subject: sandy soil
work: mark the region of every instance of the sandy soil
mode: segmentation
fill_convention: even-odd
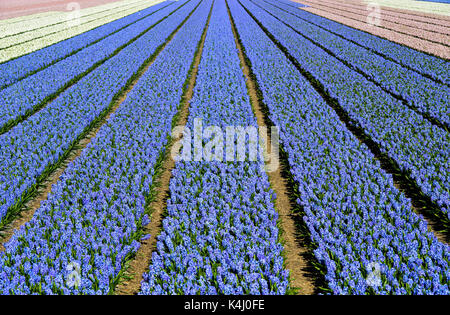
[[[15,1],[7,0],[0,0],[0,19],[6,19],[30,15],[38,13],[53,11],[67,11],[67,5],[72,2],[80,3],[80,8],[83,9],[100,5],[121,1],[122,0],[13,0]]]

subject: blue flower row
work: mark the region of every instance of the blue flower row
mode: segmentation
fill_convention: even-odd
[[[4,219],[9,209],[19,204],[23,197],[32,191],[43,174],[56,164],[61,157],[68,152],[77,140],[112,104],[115,96],[121,91],[137,72],[142,65],[166,40],[194,8],[198,1],[190,1],[179,10],[159,24],[90,73],[39,112],[6,133],[0,136],[0,145],[2,149],[0,153],[0,220]]]
[[[243,1],[244,4],[260,22],[304,69],[311,74],[314,79],[318,81],[332,98],[336,99],[352,120],[365,130],[366,134],[379,145],[380,149],[392,159],[397,162],[402,171],[409,173],[424,193],[432,199],[450,219],[450,163],[450,133],[432,124],[421,116],[371,82],[336,59],[317,46],[304,39],[294,31],[249,1]]]
[[[168,7],[159,11],[140,21],[133,24],[93,45],[88,47],[77,53],[35,74],[8,87],[0,92],[1,105],[0,110],[0,131],[4,128],[40,106],[51,96],[62,89],[91,68],[106,60],[111,57],[118,48],[125,45],[147,29],[171,13],[181,4],[177,4]]]
[[[1,89],[18,81],[29,74],[40,70],[51,64],[63,59],[77,51],[82,49],[94,42],[102,39],[123,28],[128,26],[145,17],[150,15],[168,5],[168,2],[163,2],[107,24],[101,26],[84,33],[65,40],[39,50],[4,63],[0,64],[0,72],[2,75],[0,78],[0,89]]]
[[[176,164],[170,184],[170,198],[167,205],[167,216],[163,221],[163,228],[157,242],[157,252],[153,254],[151,266],[142,283],[141,294],[284,294],[289,287],[288,271],[283,268],[282,247],[278,238],[277,213],[274,207],[274,195],[262,166],[262,162],[236,162],[208,161],[198,162],[181,161]],[[203,125],[223,127],[232,126],[256,126],[256,120],[251,107],[226,7],[224,0],[216,0],[214,6],[206,38],[187,126],[192,128],[195,118],[203,118]]]
[[[384,58],[370,51],[321,28],[298,18],[286,12],[268,4],[262,0],[253,1],[285,23],[289,25],[303,35],[329,51],[342,60],[343,60],[359,71],[379,84],[384,88],[406,100],[410,105],[416,108],[422,113],[426,114],[434,118],[450,128],[450,93],[449,89],[446,85],[438,83],[400,65]]]
[[[445,60],[390,41],[386,39],[358,30],[334,21],[319,16],[303,10],[295,9],[278,1],[268,0],[264,1],[275,5],[302,19],[324,28],[333,33],[355,42],[371,50],[381,54],[415,70],[421,73],[429,76],[446,84],[450,84],[450,62]]]
[[[247,56],[252,66],[252,70],[261,89],[264,103],[268,106],[269,117],[273,123],[280,126],[280,141],[287,155],[293,181],[298,185],[298,204],[305,210],[304,220],[315,248],[314,254],[323,267],[328,286],[334,294],[366,294],[370,293],[385,294],[450,294],[450,247],[439,242],[435,236],[427,230],[426,222],[412,211],[410,201],[396,189],[391,176],[381,171],[379,163],[365,145],[360,143],[346,128],[337,115],[265,34],[237,2],[229,1],[230,9]]]
[[[284,5],[289,6],[295,9],[297,9],[301,7],[307,7],[307,5],[299,3],[299,2],[288,0],[278,0],[277,2],[283,3]]]
[[[43,202],[30,222],[17,231],[5,246],[7,250],[0,254],[0,294],[107,294],[112,292],[117,284],[125,263],[140,246],[139,240],[143,237],[141,227],[150,222],[146,212],[146,205],[154,186],[154,175],[169,139],[173,120],[178,110],[194,53],[206,22],[209,1],[205,1],[195,12],[138,82],[118,109],[101,129],[79,158],[69,165],[59,181],[52,189],[47,201]],[[165,27],[172,28],[178,25],[180,16],[173,16]],[[184,16],[199,2],[191,2],[179,14]],[[146,50],[149,43],[145,43],[140,49]],[[153,41],[157,35],[153,34]]]

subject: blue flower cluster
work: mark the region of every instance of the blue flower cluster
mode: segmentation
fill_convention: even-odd
[[[269,117],[273,123],[280,126],[280,141],[287,154],[292,177],[298,188],[298,203],[305,211],[304,219],[308,228],[316,257],[325,269],[325,278],[333,294],[450,294],[450,247],[439,242],[433,234],[427,230],[427,223],[412,211],[410,201],[394,187],[392,177],[380,170],[380,165],[365,145],[360,143],[346,128],[337,115],[265,34],[236,1],[228,1],[240,38],[262,92],[263,99],[269,110]]]
[[[23,116],[33,112],[35,108],[41,106],[50,97],[68,85],[77,78],[81,76],[91,68],[103,62],[112,56],[118,48],[126,44],[134,39],[153,25],[170,14],[182,4],[170,6],[157,12],[152,15],[137,22],[85,49],[35,74],[8,87],[0,92],[1,105],[0,110],[0,133],[5,126],[9,126]]]
[[[450,157],[450,133],[432,124],[400,101],[389,95],[380,88],[317,46],[310,42],[251,2],[243,0],[243,3],[258,20],[305,70],[311,74],[323,87],[332,98],[336,99],[352,120],[362,128],[370,138],[378,144],[381,150],[397,163],[403,172],[409,173],[421,189],[423,193],[430,197],[450,220]]]
[[[197,9],[139,81],[116,112],[101,129],[79,158],[69,165],[61,179],[53,188],[48,198],[36,212],[32,220],[20,229],[5,246],[6,250],[0,254],[0,294],[106,294],[112,292],[119,279],[125,263],[140,246],[139,240],[143,238],[141,226],[150,223],[145,208],[149,196],[154,188],[154,176],[159,160],[163,155],[170,136],[173,120],[177,113],[196,47],[205,24],[210,1],[206,1]],[[184,9],[183,17],[199,2],[193,2]],[[168,21],[176,27],[180,17],[174,16]],[[147,47],[150,54],[150,45],[146,43],[140,48]],[[152,40],[158,37],[153,33]]]
[[[39,50],[4,63],[0,64],[0,72],[2,75],[0,78],[0,89],[12,84],[33,73],[42,69],[92,44],[92,43],[102,39],[150,15],[168,5],[168,2],[163,2],[107,24],[101,26],[84,33]]]
[[[284,269],[282,253],[283,248],[278,239],[277,216],[273,201],[275,197],[262,166],[262,162],[197,162],[181,161],[176,164],[170,184],[170,196],[167,207],[167,216],[163,221],[163,228],[157,242],[157,252],[153,254],[151,266],[142,283],[141,294],[284,294],[289,287],[288,271]],[[232,31],[224,0],[215,0],[204,48],[187,125],[192,128],[195,118],[202,118],[205,125],[224,127],[228,125],[256,126],[256,120],[253,114]]]
[[[168,37],[183,21],[199,2],[195,1],[180,1],[184,6],[117,54],[90,73],[39,112],[6,133],[0,136],[0,145],[2,149],[0,153],[0,220],[4,219],[7,214],[9,208],[17,207],[26,195],[34,189],[42,176],[51,168],[69,151],[77,140],[112,104],[113,99],[127,84],[147,59],[165,42]]]
[[[406,100],[408,104],[416,108],[422,113],[429,115],[443,124],[450,128],[450,91],[447,85],[438,83],[400,65],[384,58],[374,53],[369,50],[344,39],[306,21],[268,4],[262,0],[256,0],[258,6],[262,7],[282,21],[292,27],[304,36],[310,39],[353,67],[367,76],[379,84],[385,89]]]
[[[450,0],[419,0],[421,1],[434,2],[441,3],[445,3],[450,4]]]
[[[307,7],[307,5],[299,3],[300,2],[297,2],[289,0],[278,0],[277,2],[283,3],[283,4],[291,7],[295,9],[298,9],[300,7]]]
[[[358,30],[342,24],[319,16],[303,10],[295,9],[278,1],[270,0],[264,0],[264,1],[275,5],[306,21],[310,22],[331,32],[354,42],[380,54],[384,56],[392,59],[401,64],[433,78],[448,85],[450,84],[450,62],[440,58],[433,56],[427,54],[374,35]]]

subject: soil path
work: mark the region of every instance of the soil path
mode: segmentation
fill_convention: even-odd
[[[301,295],[310,295],[316,292],[315,280],[310,274],[309,270],[310,266],[307,260],[308,254],[308,248],[300,243],[300,237],[296,222],[302,219],[294,213],[289,194],[288,182],[282,175],[285,165],[281,165],[276,171],[267,173],[272,188],[276,194],[275,207],[279,214],[280,218],[280,224],[284,249],[284,256],[286,267],[290,273],[290,282],[292,287]],[[238,50],[242,69],[247,81],[247,87],[254,113],[257,119],[258,125],[268,127],[267,118],[264,114],[262,101],[259,96],[257,83],[252,74],[251,70],[243,52],[243,48],[238,39],[238,33],[229,11],[228,11],[232,24],[233,32]],[[271,147],[272,140],[270,134],[268,137],[268,147]]]
[[[156,248],[157,238],[162,226],[163,215],[166,208],[167,201],[169,194],[169,185],[175,163],[170,154],[172,151],[174,143],[169,143],[169,147],[161,169],[160,177],[157,182],[156,194],[152,203],[148,206],[152,212],[150,223],[144,227],[144,234],[151,234],[150,238],[141,242],[141,245],[137,252],[135,257],[130,263],[124,277],[127,279],[118,285],[115,291],[116,295],[134,295],[139,292],[143,278],[143,274],[148,270],[153,252]],[[177,120],[177,125],[185,125],[189,115],[189,106],[193,94],[199,66],[212,10],[212,6],[200,41],[198,49],[194,57],[187,89],[183,97],[183,99]]]
[[[154,54],[147,59],[121,92],[115,97],[115,101],[101,114],[97,123],[93,125],[87,135],[77,142],[72,149],[55,170],[50,173],[45,180],[41,183],[31,199],[23,205],[19,213],[15,215],[14,220],[1,229],[0,234],[0,252],[5,250],[4,244],[8,242],[16,231],[31,220],[34,214],[39,207],[42,201],[47,200],[48,195],[52,190],[52,185],[56,184],[68,165],[81,155],[83,151],[91,141],[97,134],[100,129],[117,110],[126,98],[128,93],[132,90],[142,76],[154,62],[164,48],[173,38],[184,23],[184,21],[166,40],[157,50]]]

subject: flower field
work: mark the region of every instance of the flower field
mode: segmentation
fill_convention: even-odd
[[[199,0],[153,1],[134,0],[116,2],[81,10],[77,26],[68,26],[62,14],[48,13],[0,21],[0,294],[179,295],[288,295],[292,294],[381,295],[450,295],[450,61],[441,55],[405,45],[350,26],[303,9],[315,1],[295,3],[288,0]],[[389,11],[391,22],[386,27],[395,32],[395,23],[406,23],[412,35],[421,24],[436,44],[447,46],[448,23],[422,14],[409,21],[396,11]],[[353,15],[360,14],[360,6],[351,1],[344,8]],[[328,1],[329,12],[337,9]]]

